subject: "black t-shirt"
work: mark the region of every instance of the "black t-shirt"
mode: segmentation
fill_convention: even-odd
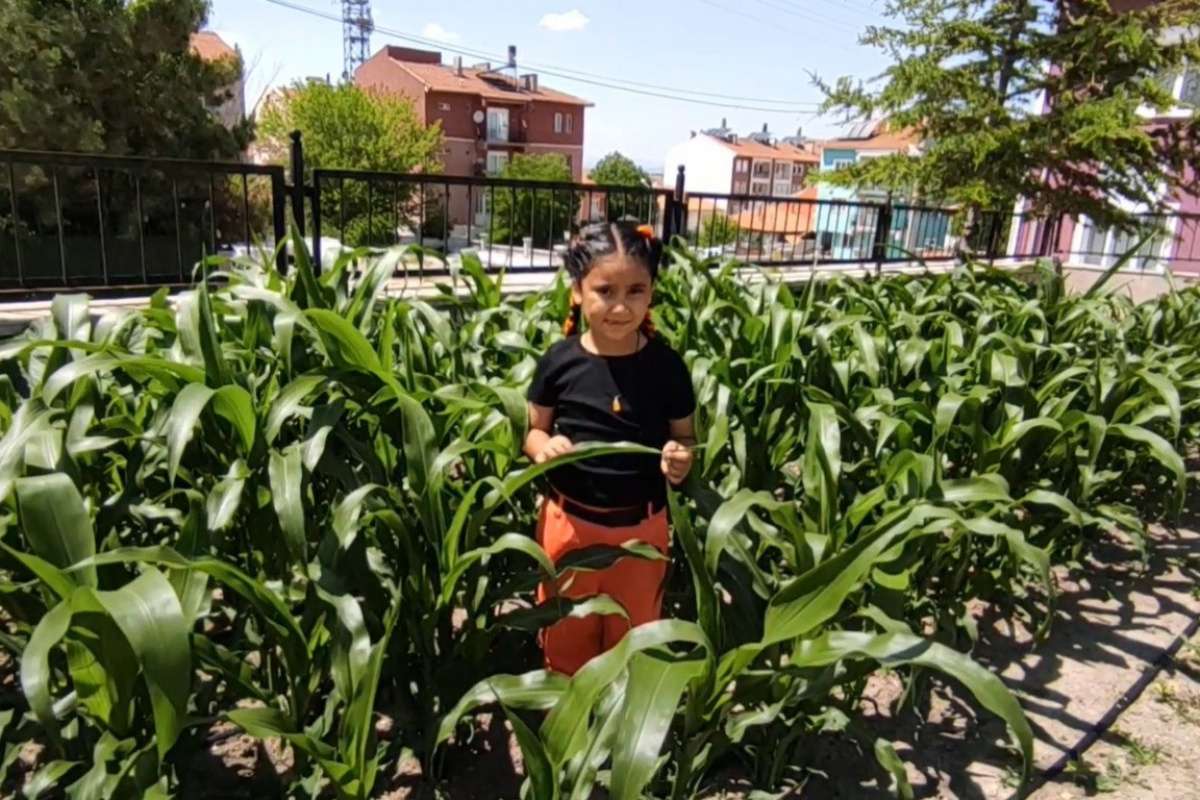
[[[669,421],[683,419],[692,414],[696,403],[690,375],[683,359],[658,337],[651,337],[637,353],[621,356],[600,356],[587,351],[576,334],[552,345],[539,361],[526,397],[534,404],[555,409],[552,432],[568,437],[573,442],[633,442],[661,450],[669,439]],[[612,455],[564,465],[547,474],[553,487],[568,497],[591,506],[618,508],[665,501],[666,485],[660,466],[660,457],[648,455]]]

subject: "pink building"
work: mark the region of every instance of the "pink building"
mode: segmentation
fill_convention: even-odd
[[[1110,266],[1137,243],[1138,238],[1098,227],[1085,217],[1077,219],[1067,218],[1062,220],[1057,231],[1047,230],[1044,223],[1025,219],[1012,231],[1008,252],[1019,254],[1055,254],[1068,263],[1102,268]],[[1163,235],[1146,243],[1133,262],[1127,265],[1129,269],[1162,272],[1168,268],[1175,274],[1200,277],[1200,193],[1194,190],[1181,192],[1167,201],[1170,212],[1161,219]],[[1165,126],[1189,117],[1200,104],[1200,64],[1189,64],[1183,71],[1163,76],[1163,85],[1177,101],[1177,106],[1169,111],[1143,110],[1148,127]],[[1158,0],[1113,0],[1113,7],[1121,11],[1147,7]],[[1185,183],[1195,188],[1200,175],[1193,165],[1188,171]],[[1021,202],[1017,212],[1024,210]]]

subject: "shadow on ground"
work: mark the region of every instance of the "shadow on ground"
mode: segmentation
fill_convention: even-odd
[[[1175,529],[1155,529],[1148,563],[1142,564],[1132,546],[1115,540],[1104,541],[1080,568],[1055,573],[1059,589],[1050,639],[1038,644],[1025,626],[1002,619],[997,609],[982,606],[976,614],[980,637],[972,656],[999,676],[1017,694],[1035,735],[1035,775],[1026,792],[1037,790],[1043,771],[1058,767],[1092,732],[1099,721],[1118,712],[1136,699],[1127,693],[1144,687],[1168,647],[1200,616],[1200,601],[1194,592],[1200,580],[1200,516],[1194,514]],[[872,735],[892,740],[900,757],[909,764],[909,777],[917,797],[940,797],[964,800],[994,800],[1017,797],[1019,757],[1007,748],[1005,725],[988,712],[981,712],[967,693],[954,683],[935,680],[924,718],[906,710],[895,717],[888,703],[864,703],[865,725]],[[827,752],[817,751],[808,766],[811,774],[801,798],[892,798],[882,771],[875,767],[873,755],[843,741]],[[882,685],[875,692],[886,699],[898,693]]]

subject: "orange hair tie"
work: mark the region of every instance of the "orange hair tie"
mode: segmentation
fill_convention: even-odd
[[[637,234],[646,239],[654,239],[654,231],[652,226],[647,224],[637,226],[636,231]]]
[[[577,311],[579,304],[572,299],[570,309],[567,320],[564,322],[562,330],[565,336],[570,336],[574,334],[577,326]]]

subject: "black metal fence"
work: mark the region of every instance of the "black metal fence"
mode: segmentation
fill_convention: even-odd
[[[687,192],[682,168],[672,189],[531,181],[492,177],[306,168],[301,139],[293,137],[291,176],[305,176],[288,184],[283,166],[0,150],[0,297],[33,296],[69,289],[138,293],[155,286],[191,285],[196,262],[210,254],[268,253],[286,270],[289,254],[281,246],[290,219],[310,241],[317,269],[328,268],[341,252],[363,246],[417,245],[440,258],[407,257],[400,268],[426,275],[444,274],[469,249],[492,271],[554,271],[572,232],[588,222],[631,218],[653,225],[664,239],[681,236],[696,253],[780,266],[864,265],[879,270],[889,264],[946,262],[968,256],[990,260],[1055,255],[1079,264],[1105,267],[1140,240],[1070,220],[1049,221],[1011,212],[981,214],[969,225],[955,209],[890,202]],[[1130,267],[1200,274],[1200,215],[1181,214],[1147,218],[1162,233],[1144,245]]]
[[[705,254],[780,266],[796,265],[883,264],[918,261],[933,262],[953,260],[959,256],[960,238],[956,232],[955,212],[950,209],[905,204],[700,193],[687,194],[687,224],[682,233],[692,248]]]
[[[630,218],[653,225],[664,236],[671,237],[674,192],[649,188],[459,176],[318,169],[312,172],[311,206],[305,217],[305,226],[311,225],[312,247],[318,266],[323,266],[341,249],[362,246],[415,245],[440,255],[442,259],[412,259],[420,275],[445,274],[447,261],[467,249],[475,252],[488,270],[523,271],[552,271],[558,268],[572,232],[586,223]]]
[[[195,265],[207,255],[234,251],[251,243],[281,241],[286,222],[285,171],[278,166],[5,150],[0,150],[0,293],[45,291],[75,288],[91,290],[191,284]]]

